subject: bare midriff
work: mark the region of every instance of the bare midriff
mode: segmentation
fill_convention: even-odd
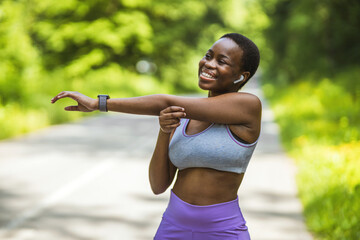
[[[229,172],[220,171],[208,168],[190,168],[178,171],[177,178],[172,191],[182,200],[190,204],[203,206],[221,203],[231,201],[236,199],[238,190],[244,175],[244,173],[240,174]]]

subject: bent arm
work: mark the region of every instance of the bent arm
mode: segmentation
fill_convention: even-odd
[[[152,191],[156,194],[163,193],[171,184],[175,176],[176,170],[177,168],[170,162],[168,151],[171,135],[180,124],[180,118],[186,116],[183,108],[175,106],[171,106],[161,111],[159,118],[160,129],[155,149],[152,156],[149,167],[149,179]]]
[[[149,166],[149,180],[152,190],[154,194],[159,194],[165,192],[166,190],[171,184],[174,178],[177,169],[171,162],[168,156],[168,149],[170,138],[170,133],[165,133],[160,130],[157,141]]]

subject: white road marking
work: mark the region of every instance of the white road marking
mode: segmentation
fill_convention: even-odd
[[[54,205],[74,192],[83,186],[87,184],[102,174],[109,169],[114,165],[115,161],[110,159],[102,162],[94,166],[94,167],[87,171],[79,177],[70,182],[48,196],[41,201],[39,205],[35,207],[24,212],[10,222],[5,226],[6,229],[11,230],[16,228],[21,225],[26,221],[31,218],[33,218],[38,215],[44,210]]]

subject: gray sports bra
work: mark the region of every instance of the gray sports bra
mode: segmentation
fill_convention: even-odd
[[[186,135],[186,129],[190,119],[181,119],[181,125],[176,129],[169,146],[169,156],[172,163],[180,170],[197,167],[206,168],[210,168],[223,171],[238,173],[244,173],[247,167],[256,145],[257,141],[250,144],[246,144],[238,141],[234,138],[227,125],[219,124],[211,124],[208,128],[201,132],[193,135]]]

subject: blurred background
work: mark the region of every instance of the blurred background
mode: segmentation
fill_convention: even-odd
[[[84,116],[79,113],[63,114],[63,108],[51,106],[50,99],[61,90],[79,91],[94,98],[100,93],[106,93],[113,97],[127,97],[158,93],[181,94],[198,92],[197,81],[197,63],[211,45],[222,35],[229,32],[239,32],[253,40],[261,51],[261,61],[258,77],[265,95],[270,104],[280,128],[281,139],[286,151],[296,162],[298,169],[297,182],[308,228],[319,239],[360,239],[360,40],[360,0],[295,1],[287,0],[204,0],[88,0],[84,1],[72,0],[1,0],[0,8],[0,139],[7,139],[51,125],[75,120]]]

